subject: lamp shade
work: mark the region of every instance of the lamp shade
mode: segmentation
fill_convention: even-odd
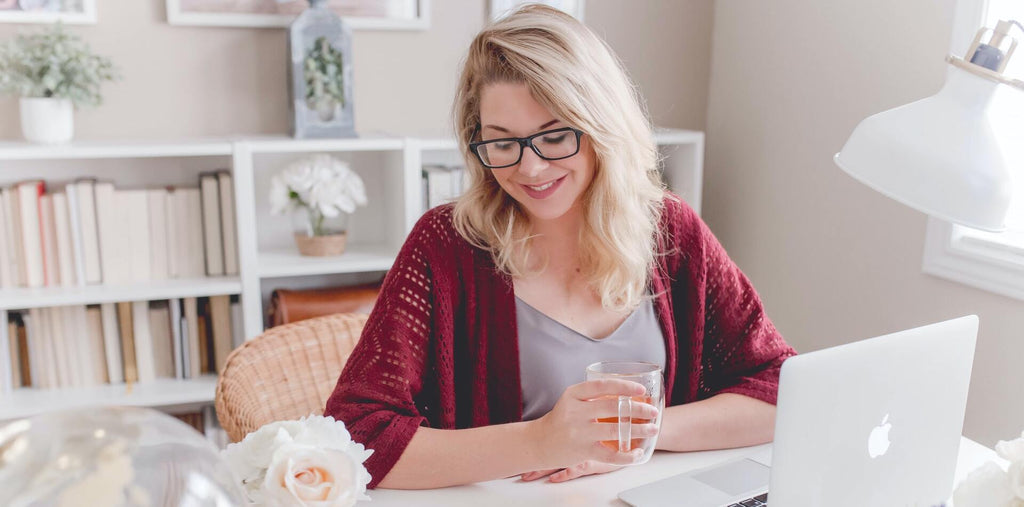
[[[975,74],[955,65],[949,65],[945,86],[936,95],[868,117],[858,125],[834,160],[839,167],[856,179],[883,194],[915,209],[944,220],[975,228],[992,231],[1002,230],[1012,196],[1011,172],[1007,164],[1008,140],[996,134],[993,100],[998,88],[1005,85]]]

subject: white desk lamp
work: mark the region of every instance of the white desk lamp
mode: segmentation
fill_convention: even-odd
[[[1007,88],[1013,93],[1024,93],[1024,81],[1008,78],[1002,74],[1018,42],[1008,35],[1013,24],[1024,30],[1017,21],[1000,21],[995,29],[983,28],[977,32],[964,60],[949,54],[946,59],[949,64],[946,83],[936,95],[870,116],[858,125],[834,160],[839,167],[856,179],[885,195],[920,211],[944,220],[988,231],[1002,231],[1012,196],[1013,172],[1024,178],[1024,168],[1009,168],[1006,155],[1009,149],[1007,136],[997,136],[999,121],[993,121],[1000,105],[992,100],[998,91]],[[987,42],[981,42],[986,33],[991,35]]]

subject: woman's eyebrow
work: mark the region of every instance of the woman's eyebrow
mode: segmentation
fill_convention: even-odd
[[[492,125],[488,124],[483,127],[485,129],[491,129],[496,130],[502,132],[509,133],[509,130],[502,127],[496,125]],[[557,119],[553,119],[545,123],[536,129],[538,131],[542,130],[561,121]]]

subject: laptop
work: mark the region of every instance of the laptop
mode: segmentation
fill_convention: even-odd
[[[848,506],[936,506],[948,500],[952,491],[974,353],[979,318],[973,315],[792,357],[782,365],[771,459],[754,456],[682,474],[621,492],[618,498],[636,507],[683,506],[697,507],[754,506],[791,507]]]

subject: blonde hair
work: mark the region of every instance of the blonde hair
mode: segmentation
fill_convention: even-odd
[[[655,255],[656,237],[664,192],[657,170],[658,157],[649,120],[643,108],[641,98],[610,48],[584,25],[563,12],[541,5],[529,5],[483,29],[472,42],[461,74],[453,109],[455,131],[470,175],[470,187],[455,204],[453,221],[458,233],[473,245],[490,252],[499,270],[515,278],[531,273],[529,217],[467,148],[478,125],[481,90],[492,83],[521,83],[527,86],[535,100],[561,120],[585,132],[597,157],[593,181],[580,197],[585,221],[579,236],[581,269],[607,309],[620,310],[632,309],[644,299]]]

